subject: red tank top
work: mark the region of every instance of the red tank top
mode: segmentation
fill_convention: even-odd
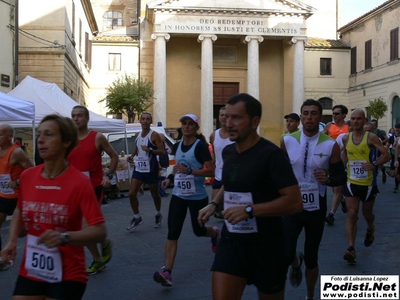
[[[18,198],[18,194],[19,188],[17,187],[13,189],[6,187],[6,184],[10,181],[14,181],[20,178],[20,175],[24,169],[21,165],[14,166],[10,165],[10,159],[11,155],[15,149],[20,147],[14,144],[11,146],[3,157],[0,157],[0,197],[10,199]]]
[[[91,131],[87,137],[79,141],[78,145],[71,152],[68,157],[69,163],[86,175],[89,176],[93,187],[95,188],[101,185],[103,174],[101,155],[96,147],[95,141],[97,133],[96,131]]]

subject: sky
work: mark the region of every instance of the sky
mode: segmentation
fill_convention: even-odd
[[[342,20],[342,24],[346,24],[366,13],[387,1],[388,0],[342,0],[342,13],[343,11]]]

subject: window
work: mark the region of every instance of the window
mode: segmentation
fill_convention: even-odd
[[[113,11],[108,11],[104,13],[103,18],[103,31],[105,31],[122,27],[122,14],[121,12]]]
[[[85,34],[85,61],[90,69],[91,66],[91,43],[89,39],[89,35],[86,31]]]
[[[397,28],[390,31],[390,61],[397,60],[399,57],[399,28]]]
[[[331,58],[320,58],[320,75],[332,75],[332,69]]]
[[[79,52],[80,56],[82,52],[82,21],[83,20],[79,19]]]
[[[324,98],[320,98],[318,101],[322,106],[323,110],[331,110],[333,106],[333,101],[332,99],[327,97],[322,97]]]
[[[352,49],[351,47],[351,74],[356,74],[357,72],[357,47],[353,47]]]
[[[365,42],[365,70],[373,68],[372,67],[372,40],[370,40]]]
[[[109,67],[107,68],[111,71],[120,71],[121,69],[121,54],[119,53],[109,53],[109,58],[108,63]]]

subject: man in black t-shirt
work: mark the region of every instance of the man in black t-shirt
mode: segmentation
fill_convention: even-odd
[[[259,101],[248,94],[238,94],[229,99],[226,106],[226,124],[230,139],[236,143],[227,146],[223,149],[222,156],[224,161],[221,190],[208,205],[199,212],[198,222],[203,225],[215,211],[218,206],[223,203],[223,215],[225,220],[217,250],[212,267],[212,291],[214,299],[236,299],[240,298],[247,284],[253,284],[257,287],[260,299],[264,298],[280,300],[284,298],[284,290],[286,278],[287,266],[285,262],[283,225],[281,216],[298,212],[302,210],[302,202],[298,185],[287,157],[282,150],[271,142],[259,136],[257,130],[260,123],[262,109]]]
[[[372,132],[377,135],[382,142],[383,146],[384,144],[385,146],[388,141],[388,138],[386,132],[383,130],[377,128],[378,126],[378,120],[374,119],[370,121],[372,122],[371,123],[373,128],[373,130]],[[381,167],[382,173],[382,183],[386,183],[387,178],[384,165]],[[378,159],[381,154],[382,153],[378,152]]]

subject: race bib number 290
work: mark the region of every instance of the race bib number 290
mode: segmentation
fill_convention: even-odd
[[[43,244],[36,244],[38,237],[32,235],[28,235],[27,238],[26,252],[25,267],[28,273],[28,275],[47,282],[51,283],[62,282],[62,261],[60,252],[58,247],[50,248]]]

